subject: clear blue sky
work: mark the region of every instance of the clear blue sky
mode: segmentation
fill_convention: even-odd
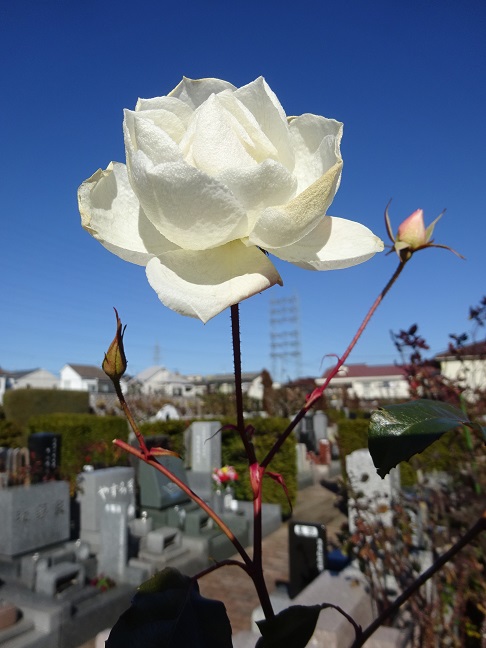
[[[144,269],[119,260],[81,229],[76,197],[78,184],[112,160],[123,161],[122,109],[134,107],[138,97],[166,95],[183,77],[220,77],[240,86],[263,74],[289,115],[311,112],[344,121],[343,182],[329,213],[363,222],[384,239],[383,210],[392,197],[391,215],[395,225],[417,208],[423,208],[428,223],[446,206],[447,211],[436,231],[436,241],[453,246],[468,258],[465,262],[442,250],[419,253],[370,325],[350,361],[376,363],[392,362],[396,356],[388,332],[418,322],[434,353],[446,348],[448,333],[466,331],[468,308],[485,294],[486,126],[486,3],[482,0],[302,0],[286,9],[282,2],[251,0],[247,2],[132,0],[20,0],[0,3],[1,183],[1,268],[0,367],[10,369],[43,367],[57,373],[66,362],[99,364],[114,332],[113,305],[127,325],[126,346],[131,374],[154,363],[154,348],[159,344],[161,364],[186,373],[232,371],[229,313],[225,312],[206,324],[174,314],[160,303],[146,281]],[[311,273],[277,261],[285,286],[275,287],[242,304],[242,341],[244,369],[269,367],[269,302],[271,298],[299,294],[304,375],[315,375],[328,366],[324,354],[342,353],[367,309],[396,266],[396,257],[382,254],[361,266],[337,272]]]

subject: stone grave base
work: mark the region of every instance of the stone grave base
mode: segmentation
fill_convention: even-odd
[[[115,623],[121,614],[128,608],[135,591],[133,586],[122,584],[112,589],[102,593],[91,587],[86,587],[84,592],[77,590],[72,592],[61,600],[36,594],[21,586],[5,584],[0,589],[1,595],[21,610],[23,617],[15,624],[0,632],[0,645],[10,648],[74,648],[91,639],[94,634]]]
[[[361,573],[353,565],[336,575],[328,571],[322,572],[317,578],[292,600],[279,591],[271,595],[272,604],[276,613],[292,605],[313,605],[326,602],[339,606],[349,614],[364,628],[374,619],[371,599],[367,593]],[[313,637],[309,644],[316,648],[349,648],[355,636],[353,626],[336,609],[321,610]],[[366,643],[366,648],[408,648],[410,644],[410,632],[388,627],[383,627],[378,629]],[[253,648],[260,634],[256,622],[263,617],[262,610],[260,606],[252,613],[252,632],[237,633],[233,638],[233,648]]]

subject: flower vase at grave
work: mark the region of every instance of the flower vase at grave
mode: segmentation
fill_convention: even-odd
[[[228,511],[232,509],[232,504],[234,497],[234,492],[233,488],[229,485],[227,485],[225,489],[224,496],[224,511]]]
[[[213,509],[215,513],[219,515],[223,512],[224,502],[223,493],[220,487],[219,487],[214,491],[213,498]]]

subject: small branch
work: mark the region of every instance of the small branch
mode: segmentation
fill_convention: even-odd
[[[332,379],[334,378],[354,348],[369,322],[371,318],[405,267],[406,261],[400,261],[398,266],[389,281],[375,300],[361,324],[351,342],[344,353],[339,359],[335,366],[330,372],[323,384],[312,392],[305,404],[287,428],[281,435],[261,463],[262,467],[267,467],[297,424],[322,395]]]
[[[435,561],[433,565],[422,574],[400,595],[394,600],[392,604],[377,617],[360,635],[351,646],[351,648],[360,648],[373,633],[389,618],[396,613],[401,606],[428,580],[452,558],[479,534],[486,529],[486,511],[469,530],[451,548]]]
[[[249,576],[249,571],[247,566],[242,562],[236,560],[228,559],[229,560],[224,560],[216,563],[205,569],[200,572],[193,577],[196,581],[203,577],[222,567],[229,566],[237,566],[243,569]]]
[[[349,623],[353,626],[357,640],[361,636],[362,632],[362,627],[347,613],[339,606],[334,604],[326,603],[320,604],[321,610],[329,609],[329,608],[333,609],[337,611],[348,620]]]

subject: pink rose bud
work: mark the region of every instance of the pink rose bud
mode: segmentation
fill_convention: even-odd
[[[416,249],[426,244],[427,240],[426,230],[424,224],[423,213],[423,209],[418,209],[402,222],[398,229],[396,240],[407,244],[410,249]]]
[[[394,236],[388,212],[389,202],[385,211],[385,222],[388,235],[392,243],[391,249],[396,251],[401,261],[405,263],[409,260],[416,251],[428,248],[440,248],[448,250],[452,252],[461,258],[465,258],[457,252],[448,246],[440,244],[435,244],[431,237],[434,231],[435,226],[443,214],[443,212],[425,229],[422,209],[418,209],[402,222],[398,229],[396,237]]]
[[[126,327],[122,327],[122,324],[116,309],[114,309],[116,314],[117,326],[116,334],[105,356],[102,366],[103,371],[107,374],[112,381],[118,383],[120,379],[126,371],[127,362],[124,350],[123,339],[124,332]]]

